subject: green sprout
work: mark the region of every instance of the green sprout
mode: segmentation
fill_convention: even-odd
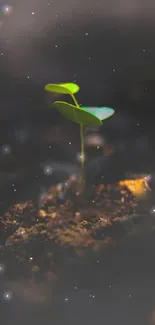
[[[47,84],[45,87],[45,91],[58,94],[66,94],[71,96],[73,100],[74,104],[74,105],[68,103],[63,101],[56,101],[54,102],[54,106],[63,115],[68,119],[76,123],[80,124],[80,128],[81,150],[81,166],[80,183],[80,187],[81,191],[83,190],[84,180],[83,181],[84,167],[84,126],[89,126],[97,128],[101,126],[102,125],[102,121],[108,118],[113,115],[115,111],[111,108],[105,107],[83,107],[79,105],[74,95],[76,93],[80,90],[80,88],[77,84],[73,83],[62,83],[58,84]]]

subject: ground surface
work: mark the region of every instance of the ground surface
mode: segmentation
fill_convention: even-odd
[[[152,194],[144,182],[143,189],[144,195],[140,198],[136,196],[123,184],[93,187],[81,197],[78,191],[78,182],[72,178],[68,182],[51,187],[47,193],[41,193],[37,203],[33,200],[23,202],[12,205],[2,214],[0,227],[1,237],[1,282],[2,308],[4,323],[7,323],[9,309],[12,314],[13,322],[25,322],[42,324],[43,319],[47,325],[53,321],[57,324],[64,322],[65,324],[78,323],[100,324],[101,323],[112,324],[117,316],[119,324],[146,324],[151,318],[151,313],[154,307],[153,301],[154,293],[152,289],[154,278],[154,253],[153,249],[155,225]],[[148,295],[145,307],[144,296]],[[133,182],[132,187],[137,186]]]

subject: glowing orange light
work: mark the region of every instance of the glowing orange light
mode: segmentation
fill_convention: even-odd
[[[125,187],[124,186],[128,188],[132,193],[133,194],[137,196],[144,196],[149,190],[150,192],[150,189],[148,185],[146,180],[144,178],[141,178],[137,179],[132,179],[120,181],[119,184],[121,187]]]

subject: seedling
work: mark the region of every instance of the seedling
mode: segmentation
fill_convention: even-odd
[[[58,84],[47,84],[44,89],[48,92],[50,92],[58,94],[67,94],[71,96],[73,100],[74,104],[74,105],[68,103],[63,101],[55,101],[54,103],[54,107],[58,109],[61,113],[63,115],[68,119],[76,123],[80,124],[80,128],[81,150],[81,164],[80,185],[80,189],[82,192],[84,185],[84,181],[83,177],[84,171],[84,126],[89,126],[97,128],[101,126],[102,125],[102,121],[108,118],[114,114],[114,110],[112,108],[104,107],[84,107],[78,104],[78,103],[74,95],[76,93],[80,90],[80,88],[77,84],[73,83],[62,83]]]

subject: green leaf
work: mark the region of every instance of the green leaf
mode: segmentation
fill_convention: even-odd
[[[80,107],[80,108],[77,107],[66,102],[59,101],[55,101],[54,104],[55,108],[56,108],[68,119],[79,124],[88,125],[95,127],[100,127],[102,124],[101,120],[96,116],[92,113],[87,111]]]
[[[70,93],[74,94],[78,92],[80,89],[79,85],[78,85],[75,83],[64,83],[60,84],[60,85],[66,88],[70,91]]]
[[[84,110],[86,110],[86,111],[91,113],[98,117],[100,120],[104,120],[110,117],[115,113],[114,109],[107,107],[80,107]]]
[[[77,84],[73,83],[61,83],[59,84],[47,84],[45,87],[45,89],[46,91],[58,94],[73,94],[78,92],[80,88]]]

